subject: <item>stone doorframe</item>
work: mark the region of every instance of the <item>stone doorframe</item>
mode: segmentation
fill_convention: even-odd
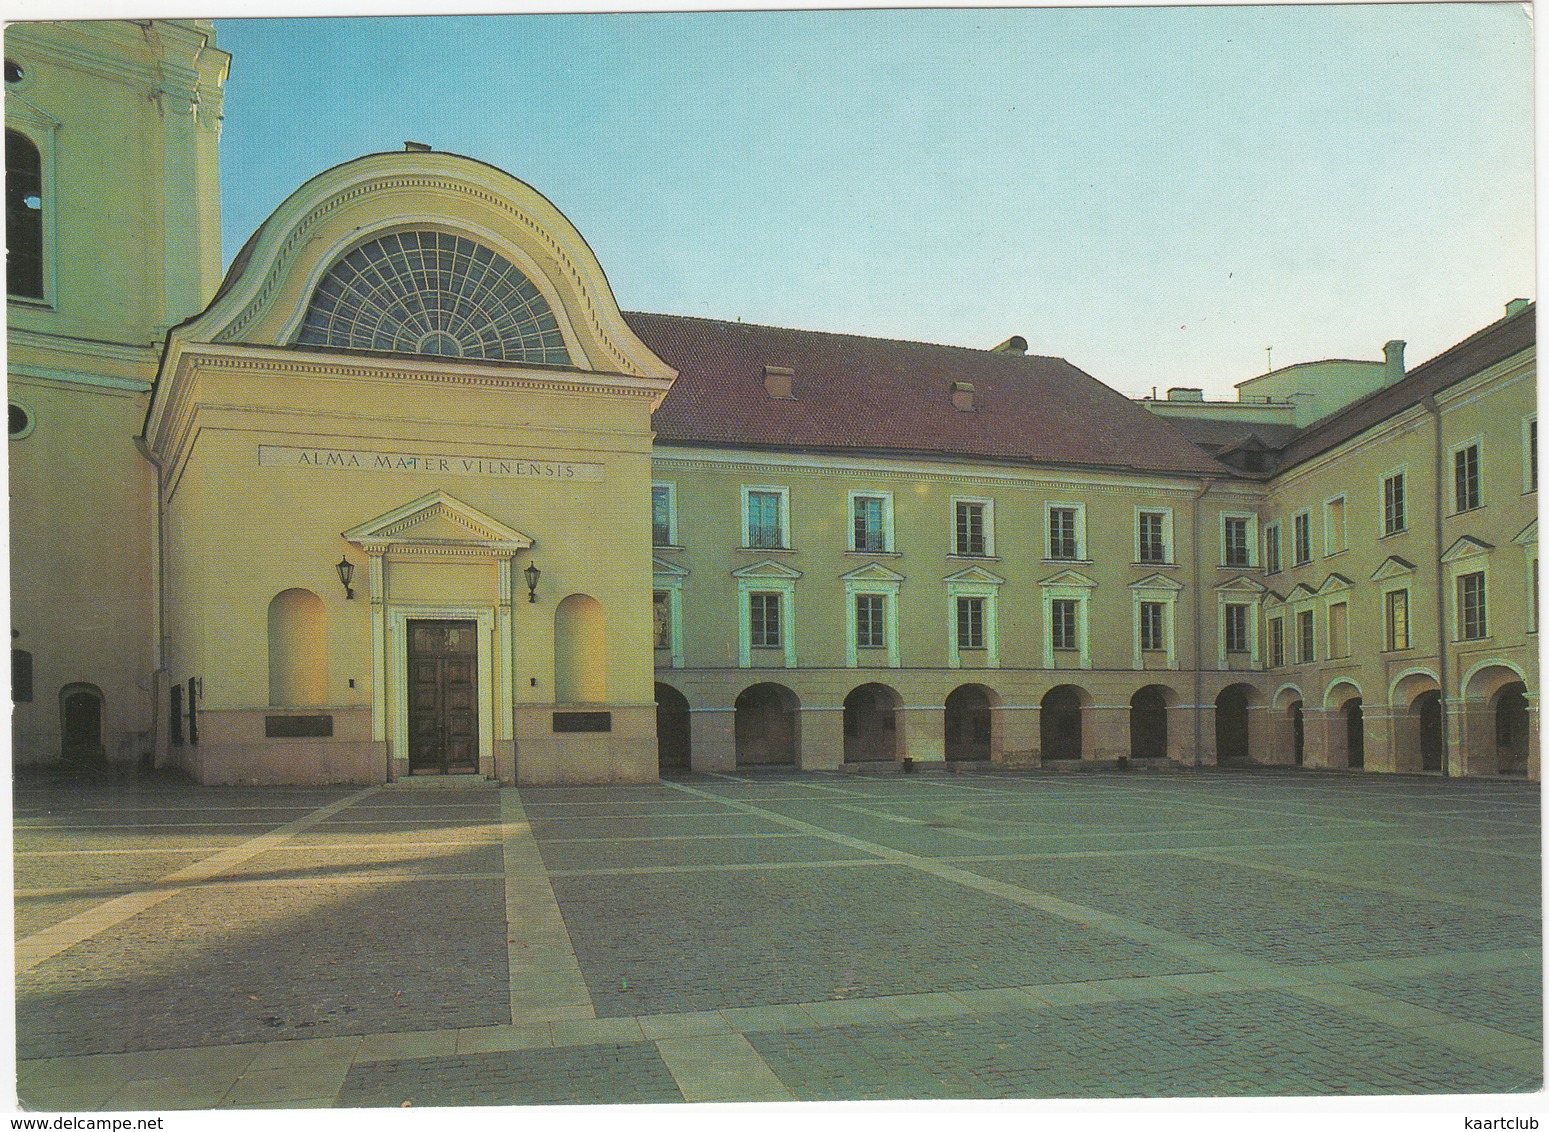
[[[343,532],[342,538],[368,552],[372,643],[372,741],[387,744],[387,777],[390,782],[408,774],[407,648],[408,621],[422,619],[475,621],[478,635],[477,683],[479,703],[479,772],[486,777],[496,777],[495,744],[513,742],[513,696],[514,648],[512,618],[514,557],[533,546],[533,539],[439,490]],[[397,561],[464,561],[486,560],[496,570],[497,604],[393,602],[389,600],[389,563]]]

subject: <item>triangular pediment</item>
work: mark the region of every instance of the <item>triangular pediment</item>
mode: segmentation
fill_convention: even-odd
[[[943,580],[947,583],[999,585],[1004,584],[1004,579],[979,566],[975,565],[948,576]]]
[[[1262,594],[1267,590],[1262,584],[1244,575],[1241,575],[1214,587],[1217,592],[1236,592],[1256,594]]]
[[[481,548],[497,554],[508,554],[533,546],[533,539],[443,491],[438,490],[343,532],[343,538],[370,551],[379,552],[406,546],[424,548],[444,547]]]
[[[1385,559],[1371,574],[1371,579],[1380,581],[1402,576],[1407,576],[1412,574],[1415,568],[1415,564],[1395,554]]]
[[[1175,579],[1161,573],[1154,573],[1146,577],[1130,583],[1128,588],[1135,590],[1156,590],[1181,591],[1186,587]]]
[[[1317,592],[1321,594],[1350,589],[1351,582],[1349,578],[1336,572],[1331,572],[1320,586]]]
[[[1440,558],[1443,563],[1450,563],[1486,554],[1494,549],[1493,545],[1482,541],[1471,536],[1465,535],[1457,539]]]
[[[1039,581],[1038,585],[1045,588],[1062,587],[1096,588],[1097,582],[1076,571],[1066,570]]]
[[[1265,591],[1263,598],[1263,604],[1266,606],[1276,606],[1284,604],[1285,598],[1276,591],[1270,589]]]
[[[1289,601],[1298,601],[1308,599],[1316,596],[1316,591],[1311,587],[1305,583],[1300,583],[1293,588],[1287,599]]]
[[[903,576],[876,563],[869,563],[854,570],[840,576],[840,581],[889,582],[901,582],[905,580]]]
[[[767,559],[732,571],[731,576],[739,578],[774,578],[794,581],[803,575],[800,571],[770,559]]]
[[[653,576],[663,576],[680,578],[688,575],[690,571],[685,567],[653,556],[652,561]]]
[[[1526,546],[1531,545],[1536,545],[1537,539],[1537,522],[1536,517],[1512,539],[1514,544]]]

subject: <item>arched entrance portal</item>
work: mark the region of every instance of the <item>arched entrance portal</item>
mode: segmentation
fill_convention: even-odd
[[[1526,774],[1528,766],[1528,742],[1529,722],[1525,683],[1515,682],[1501,689],[1494,698],[1495,735],[1499,774]]]
[[[70,684],[60,690],[62,757],[67,762],[105,762],[105,751],[102,739],[102,693],[96,686],[88,684]]]
[[[989,693],[979,685],[964,685],[951,692],[945,701],[945,756],[948,761],[981,761],[991,759],[992,719],[992,704]]]
[[[798,714],[799,702],[791,690],[779,684],[765,683],[751,686],[743,691],[736,700],[734,722],[737,766],[778,765],[796,765],[799,730]]]
[[[899,757],[897,719],[896,713],[900,700],[896,692],[884,685],[874,683],[858,686],[844,700],[844,761],[848,763],[894,761]]]
[[[1249,689],[1243,684],[1227,686],[1216,698],[1215,709],[1216,760],[1218,765],[1251,760],[1249,714]]]
[[[657,739],[659,770],[689,770],[691,763],[690,710],[688,702],[681,692],[667,684],[657,682],[655,686]]]
[[[1040,738],[1043,760],[1082,758],[1083,735],[1082,730],[1082,697],[1079,689],[1070,685],[1062,685],[1050,690],[1041,700],[1040,723]]]
[[[1303,701],[1298,699],[1291,703],[1288,709],[1291,723],[1294,765],[1301,766],[1304,762],[1305,740],[1305,726],[1303,710]]]
[[[1167,721],[1167,691],[1159,685],[1149,685],[1138,690],[1130,700],[1130,756],[1135,759],[1167,757],[1168,726]]]

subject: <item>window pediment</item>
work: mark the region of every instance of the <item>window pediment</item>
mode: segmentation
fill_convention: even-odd
[[[1536,545],[1537,539],[1537,519],[1535,518],[1512,539],[1514,544],[1525,546]]]
[[[1320,586],[1317,592],[1323,594],[1350,589],[1351,581],[1348,577],[1336,572],[1331,572]]]
[[[767,559],[732,571],[731,576],[739,578],[757,578],[791,580],[799,579],[802,575],[801,571]]]
[[[1076,571],[1066,570],[1039,581],[1038,586],[1046,588],[1068,588],[1072,587],[1089,589],[1096,588],[1097,584],[1094,580]]]
[[[681,578],[687,576],[690,572],[686,567],[652,556],[652,568],[653,576],[662,577]]]
[[[1411,575],[1415,568],[1414,563],[1395,555],[1387,557],[1373,572],[1370,579],[1379,581],[1388,580],[1392,578]]]
[[[1266,592],[1266,587],[1260,583],[1246,576],[1238,576],[1214,587],[1218,593],[1239,593],[1251,595],[1261,595]]]
[[[1181,582],[1160,573],[1155,573],[1130,583],[1128,587],[1132,590],[1168,591],[1175,592],[1182,591],[1185,587]]]
[[[903,576],[876,563],[870,563],[840,576],[840,581],[853,582],[879,582],[900,583],[905,580]]]
[[[1450,563],[1487,554],[1494,549],[1493,545],[1473,537],[1465,535],[1457,539],[1440,558],[1443,563]]]
[[[1004,579],[978,566],[972,566],[945,577],[943,581],[948,584],[972,584],[998,586],[1004,584]]]
[[[422,551],[454,549],[483,551],[499,557],[507,557],[534,544],[531,538],[439,489],[343,532],[342,537],[372,553],[395,551]]]

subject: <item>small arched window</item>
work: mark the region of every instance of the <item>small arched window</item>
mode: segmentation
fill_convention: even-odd
[[[27,298],[44,299],[42,168],[40,152],[32,141],[16,130],[6,129],[6,238],[8,294]]]

